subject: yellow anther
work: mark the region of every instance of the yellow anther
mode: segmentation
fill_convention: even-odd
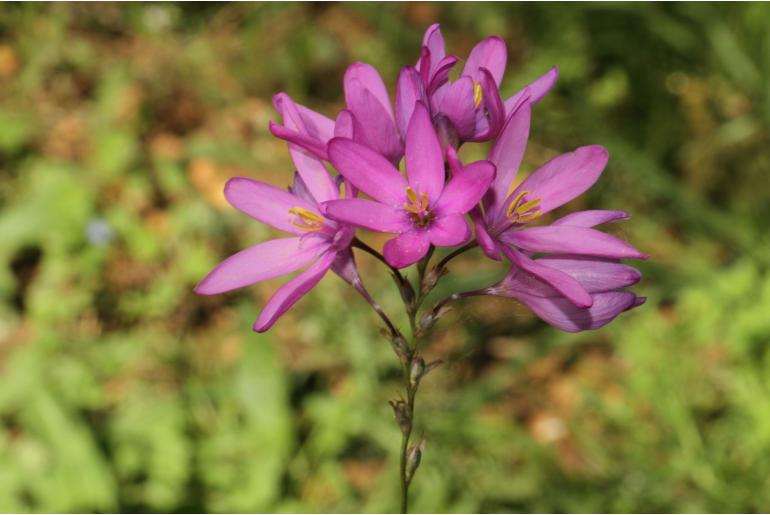
[[[528,191],[522,191],[517,195],[509,205],[506,215],[509,217],[513,216],[514,213],[518,205],[522,198],[531,193]]]
[[[314,212],[304,208],[298,207],[294,207],[289,210],[289,213],[297,216],[301,220],[292,220],[291,223],[296,227],[302,230],[311,231],[317,231],[323,229],[323,217]]]
[[[506,214],[511,220],[517,223],[526,223],[540,216],[541,210],[532,210],[540,204],[540,197],[522,203],[520,202],[528,195],[532,192],[526,191],[522,191],[512,200],[507,209]]]
[[[411,187],[407,186],[406,191],[406,193],[407,197],[411,204],[416,204],[419,200],[419,198],[417,194]]]
[[[474,98],[474,107],[477,108],[479,107],[483,98],[483,92],[480,83],[474,80],[473,82]]]
[[[516,214],[523,215],[530,211],[531,209],[539,204],[540,200],[539,197],[535,199],[524,203],[515,210]]]
[[[415,214],[420,214],[428,210],[429,200],[426,193],[420,193],[419,195],[410,187],[405,188],[408,201],[404,203],[404,209],[409,212]]]
[[[542,211],[538,210],[524,215],[517,216],[519,217],[516,220],[517,223],[526,223],[540,216],[541,212]]]

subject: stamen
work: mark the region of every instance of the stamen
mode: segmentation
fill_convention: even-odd
[[[526,202],[520,206],[516,209],[516,213],[521,214],[527,213],[530,209],[538,205],[541,199],[537,198],[536,199]]]
[[[426,193],[421,193],[421,196],[420,205],[423,211],[427,210],[429,201]]]
[[[407,186],[406,191],[407,198],[408,198],[411,204],[417,204],[418,200],[419,200],[418,196],[410,186]]]
[[[298,207],[293,207],[288,212],[299,217],[300,220],[295,219],[291,221],[291,224],[302,230],[311,231],[317,231],[322,229],[324,220],[321,216],[314,212],[304,208]]]
[[[474,80],[473,82],[474,86],[473,85],[474,93],[474,107],[477,108],[479,107],[483,98],[483,91],[481,86],[478,82]]]
[[[507,217],[514,223],[526,223],[540,216],[542,210],[536,209],[540,203],[540,197],[521,203],[525,196],[526,196],[532,193],[528,191],[521,191],[510,203],[506,211]]]
[[[517,206],[524,196],[531,193],[528,191],[521,191],[516,197],[510,204],[507,211],[506,215],[509,217],[513,216],[515,210]]]
[[[542,211],[538,210],[524,215],[520,215],[515,222],[520,223],[526,223],[540,216],[541,212]]]
[[[421,226],[425,226],[431,222],[434,218],[429,207],[429,199],[427,194],[422,192],[418,195],[409,185],[406,189],[407,202],[404,202],[403,207],[408,212],[411,219],[417,224]]]

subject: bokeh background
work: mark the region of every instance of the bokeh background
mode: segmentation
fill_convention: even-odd
[[[272,94],[282,90],[331,117],[342,107],[341,78],[347,64],[357,59],[376,64],[392,89],[400,66],[416,61],[423,29],[439,20],[452,53],[464,56],[481,37],[497,33],[507,41],[510,59],[502,91],[509,95],[556,63],[562,72],[556,89],[536,108],[524,171],[560,152],[594,142],[608,147],[612,160],[596,187],[566,208],[628,209],[634,218],[611,229],[651,255],[638,290],[649,303],[599,331],[573,335],[548,327],[511,300],[471,298],[442,320],[426,355],[448,361],[424,381],[418,402],[418,429],[428,436],[425,457],[412,489],[414,511],[650,512],[763,511],[770,509],[770,153],[770,6],[761,4],[411,4],[93,4],[0,6],[0,511],[262,511],[379,512],[396,510],[398,433],[386,401],[400,391],[399,367],[365,303],[331,275],[266,335],[253,334],[250,325],[279,280],[218,297],[198,298],[191,289],[220,259],[270,236],[264,227],[226,205],[220,191],[226,178],[238,174],[286,186],[293,170],[284,144],[268,135]],[[442,293],[490,282],[503,270],[471,252],[456,263]],[[371,291],[391,313],[400,307],[390,279],[376,262],[363,255],[359,263]]]

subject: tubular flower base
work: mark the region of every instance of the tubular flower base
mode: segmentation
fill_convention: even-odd
[[[400,461],[401,511],[408,511],[408,492],[424,453],[424,440],[414,441],[416,395],[423,378],[441,362],[426,363],[421,353],[431,331],[452,302],[468,297],[490,295],[511,298],[529,307],[540,319],[561,330],[575,332],[601,328],[623,313],[643,304],[645,299],[625,289],[640,281],[641,273],[620,260],[648,257],[631,245],[595,227],[630,218],[624,211],[592,210],[571,213],[546,225],[543,216],[583,194],[598,180],[610,157],[600,145],[589,145],[554,157],[520,182],[515,179],[526,148],[533,107],[554,87],[558,74],[556,67],[503,101],[499,89],[508,59],[505,43],[495,36],[482,40],[471,51],[458,78],[450,83],[448,76],[460,59],[447,53],[438,24],[427,29],[416,64],[402,67],[395,91],[395,105],[391,105],[387,87],[374,66],[356,62],[346,70],[343,81],[345,108],[332,117],[317,113],[279,92],[272,100],[283,122],[270,122],[270,132],[286,142],[296,169],[293,186],[285,190],[248,178],[232,178],[225,187],[225,197],[236,208],[259,221],[283,232],[288,236],[256,244],[224,260],[201,281],[194,291],[205,296],[223,293],[268,279],[299,272],[272,295],[254,324],[254,331],[266,331],[331,270],[354,288],[380,317],[403,372],[404,395],[390,401],[401,434]],[[498,284],[452,294],[427,309],[421,309],[425,299],[447,273],[450,260],[478,246],[489,259],[508,262],[508,272]],[[396,282],[411,327],[407,338],[366,289],[356,267],[353,248],[371,254],[385,265]],[[493,142],[486,159],[463,165],[456,154],[462,144],[489,140]],[[361,229],[394,234],[381,251],[371,248],[355,235]],[[435,264],[430,263],[436,247],[456,247]],[[416,282],[408,281],[400,269],[416,264]]]

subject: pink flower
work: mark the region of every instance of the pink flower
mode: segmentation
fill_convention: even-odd
[[[487,161],[479,161],[463,167],[455,157],[452,162],[452,178],[445,184],[446,175],[442,150],[427,110],[422,103],[417,103],[407,130],[405,158],[408,180],[389,161],[370,149],[349,139],[335,138],[329,144],[329,157],[336,169],[357,188],[370,196],[373,200],[359,198],[329,201],[324,204],[324,212],[329,218],[376,231],[399,234],[384,245],[384,257],[392,266],[400,268],[413,264],[425,256],[431,244],[438,246],[454,246],[467,241],[470,236],[470,228],[463,215],[479,202],[494,176],[494,167]]]
[[[546,261],[531,259],[531,254],[571,255],[610,259],[646,259],[645,255],[627,243],[612,236],[594,229],[594,225],[627,218],[628,214],[618,211],[587,211],[574,213],[545,226],[530,227],[529,223],[579,196],[593,185],[603,171],[608,159],[608,153],[603,147],[596,145],[588,146],[557,156],[536,170],[517,187],[512,186],[525,149],[529,131],[530,104],[525,98],[512,114],[487,157],[496,166],[497,174],[482,202],[483,210],[477,208],[472,213],[476,228],[478,243],[489,257],[500,260],[501,250],[517,268],[535,276],[556,290],[578,307],[591,307],[593,300],[588,291],[575,279],[565,272],[553,267]]]
[[[317,200],[338,199],[339,193],[325,170],[327,185],[322,185],[323,180],[320,174],[312,181],[319,197],[314,196],[311,188],[298,173],[295,177],[295,185],[289,192],[252,179],[237,177],[230,179],[225,186],[225,197],[233,206],[261,222],[292,235],[291,237],[270,240],[245,249],[228,258],[215,267],[195,288],[196,294],[215,295],[294,272],[306,266],[305,270],[286,283],[270,298],[253,327],[256,332],[266,331],[292,306],[318,283],[328,270],[332,269],[350,283],[358,278],[349,245],[354,235],[354,229],[327,218],[319,210]]]
[[[515,298],[526,305],[543,320],[556,327],[569,332],[575,332],[600,328],[610,322],[621,313],[643,304],[646,299],[620,289],[637,283],[642,276],[636,269],[613,260],[575,256],[559,256],[557,257],[545,257],[534,260],[538,266],[543,266],[563,273],[579,283],[591,296],[592,301],[590,307],[584,308],[578,307],[557,290],[544,281],[537,275],[517,266],[512,266],[509,272],[501,282],[486,290],[487,294]],[[510,252],[507,248],[503,252]]]
[[[558,76],[558,71],[555,67],[528,86],[504,101],[501,98],[499,88],[503,78],[507,61],[507,50],[504,41],[495,35],[481,41],[471,50],[459,78],[453,82],[448,82],[448,75],[458,60],[457,56],[445,56],[445,43],[438,24],[434,24],[427,29],[423,39],[423,46],[420,58],[414,67],[404,67],[399,78],[397,97],[397,107],[401,98],[425,98],[434,118],[442,131],[454,131],[458,141],[485,141],[497,136],[508,116],[518,104],[528,87],[530,103],[534,104],[544,97],[553,86]]]

